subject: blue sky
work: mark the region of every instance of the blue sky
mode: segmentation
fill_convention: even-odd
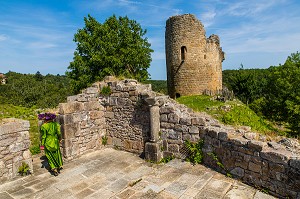
[[[153,50],[152,61],[149,71],[152,79],[166,79],[164,39],[165,23],[170,16],[188,13],[194,14],[204,25],[206,30],[206,38],[215,33],[220,36],[221,46],[226,54],[226,59],[223,63],[223,69],[238,69],[242,63],[245,68],[267,68],[272,65],[283,64],[289,55],[300,50],[300,1],[296,0],[195,0],[188,1],[184,0],[151,0],[147,1],[137,0],[47,0],[0,0],[0,72],[5,73],[11,71],[22,73],[35,73],[39,71],[43,74],[64,74],[69,64],[73,59],[73,54],[76,48],[73,38],[77,30],[84,27],[83,18],[89,14],[94,17],[101,23],[114,14],[118,16],[127,16],[141,24],[142,28],[147,29],[147,37]]]

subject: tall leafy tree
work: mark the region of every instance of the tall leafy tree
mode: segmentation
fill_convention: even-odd
[[[240,100],[246,104],[250,104],[257,99],[264,96],[264,91],[266,84],[268,71],[265,69],[244,69],[242,64],[239,70],[227,70],[223,71],[223,81],[224,85],[234,92],[234,93]]]
[[[270,68],[270,74],[268,78],[267,92],[265,105],[264,109],[265,115],[277,121],[281,121],[288,122],[290,128],[296,135],[300,136],[300,82],[300,52],[295,52],[297,53],[293,53],[289,56],[284,64],[279,66]]]
[[[103,79],[106,75],[122,76],[136,79],[142,81],[149,78],[149,74],[146,70],[150,67],[152,49],[150,48],[150,44],[145,37],[146,32],[135,20],[131,20],[127,17],[117,17],[114,15],[108,18],[103,24],[99,23],[96,19],[89,15],[84,18],[85,26],[84,28],[78,30],[74,37],[77,47],[74,53],[74,57],[68,68],[67,76],[71,78],[74,91],[78,92],[81,89],[98,80]]]

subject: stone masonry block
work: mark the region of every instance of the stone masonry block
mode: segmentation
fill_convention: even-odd
[[[179,146],[176,144],[169,144],[168,147],[168,151],[174,153],[179,153]]]
[[[90,119],[94,120],[97,119],[104,117],[104,112],[102,111],[90,111],[89,113]]]
[[[61,120],[60,119],[61,124],[66,124],[77,123],[81,121],[82,121],[81,114],[79,113],[74,113],[72,114],[68,114],[62,115],[60,116]]]
[[[178,115],[174,113],[170,113],[168,116],[169,122],[172,123],[176,123],[174,124],[179,123],[179,116]]]
[[[259,141],[254,140],[250,140],[248,143],[248,147],[251,149],[253,149],[257,151],[262,151],[263,149],[267,147],[267,143]]]
[[[103,106],[97,101],[91,101],[89,102],[85,102],[84,105],[84,109],[88,111],[94,110],[98,110]]]
[[[163,154],[160,150],[161,146],[161,143],[155,143],[147,142],[145,145],[145,156],[146,160],[154,161],[155,162],[159,162],[162,158]]]
[[[59,106],[59,114],[68,114],[73,113],[80,112],[84,110],[84,106],[83,103],[78,102],[74,101],[76,102],[60,103]]]
[[[287,164],[289,160],[292,155],[292,153],[288,151],[284,150],[277,150],[270,149],[260,152],[260,157],[262,157],[262,158],[270,161],[275,163],[282,164]]]
[[[75,137],[75,133],[76,134],[80,131],[79,126],[79,124],[78,123],[74,123],[72,124],[67,124],[62,126],[64,137],[64,139],[67,139]]]
[[[257,173],[261,173],[262,169],[261,165],[253,163],[254,162],[249,162],[249,164],[248,169],[252,171]]]
[[[165,114],[174,113],[175,110],[174,107],[164,106],[166,107],[161,107],[160,110],[160,114]]]
[[[294,158],[289,160],[289,165],[294,168],[298,170],[300,173],[300,159],[298,158],[299,159]]]
[[[189,133],[192,134],[199,134],[199,128],[196,126],[191,126],[189,129]]]
[[[157,143],[147,142],[145,145],[145,152],[148,153],[152,154],[157,153],[160,151],[160,145]]]
[[[88,87],[85,92],[88,94],[95,94],[99,92],[99,89],[96,87]]]
[[[179,123],[185,125],[191,125],[191,119],[189,118],[180,118]]]
[[[73,102],[77,100],[78,96],[76,95],[72,96],[68,96],[67,98],[67,102]]]
[[[179,124],[175,124],[174,130],[181,132],[184,134],[188,134],[189,128],[188,126]]]
[[[191,118],[191,124],[193,125],[197,125],[204,126],[205,124],[205,119],[200,117],[193,117],[195,118]]]
[[[168,122],[168,115],[166,114],[161,114],[160,117],[160,121],[163,122]]]
[[[221,131],[220,133],[219,131],[218,138],[219,139],[223,141],[227,141],[228,139],[228,133],[226,132]]]
[[[160,127],[162,128],[169,129],[173,129],[174,128],[174,124],[172,123],[165,122],[161,122]]]
[[[237,167],[235,168],[230,171],[231,174],[240,178],[243,178],[245,174],[245,173],[244,169],[240,168],[241,167]]]
[[[214,128],[209,128],[207,133],[210,137],[214,138],[218,138],[218,135],[219,131],[218,130],[220,129]]]
[[[243,146],[248,145],[246,144],[250,141],[241,137],[237,137],[235,138],[231,138],[230,141],[232,141],[234,145],[239,146]]]

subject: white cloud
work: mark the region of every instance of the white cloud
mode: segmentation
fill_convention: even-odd
[[[44,42],[31,42],[28,47],[30,48],[39,49],[44,49],[57,47],[57,44]]]
[[[1,34],[0,37],[0,41],[4,41],[7,40],[7,36],[3,34]]]
[[[239,17],[240,16],[254,16],[268,9],[281,4],[285,3],[285,1],[283,0],[254,0],[249,3],[249,1],[243,0],[244,1],[230,2],[226,2],[226,5],[224,9],[222,9],[222,15],[230,15]]]
[[[205,28],[209,27],[210,26],[214,23],[214,20],[216,15],[216,11],[214,9],[207,11],[200,15],[200,19]]]

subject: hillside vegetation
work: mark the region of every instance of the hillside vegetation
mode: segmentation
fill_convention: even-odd
[[[300,137],[300,58],[300,54],[298,51],[297,53],[293,53],[288,57],[283,65],[273,66],[267,69],[244,69],[242,65],[239,70],[229,70],[223,71],[223,84],[233,91],[237,98],[247,105],[260,116],[287,128],[287,132],[288,136],[296,137]]]
[[[179,103],[184,104],[189,107],[198,112],[205,112],[217,119],[222,123],[231,125],[236,126],[250,126],[252,130],[263,134],[272,136],[276,134],[283,135],[283,132],[279,131],[278,129],[274,128],[272,124],[258,115],[241,101],[237,100],[222,102],[214,99],[210,96],[200,95],[197,96],[184,96],[176,99]]]

